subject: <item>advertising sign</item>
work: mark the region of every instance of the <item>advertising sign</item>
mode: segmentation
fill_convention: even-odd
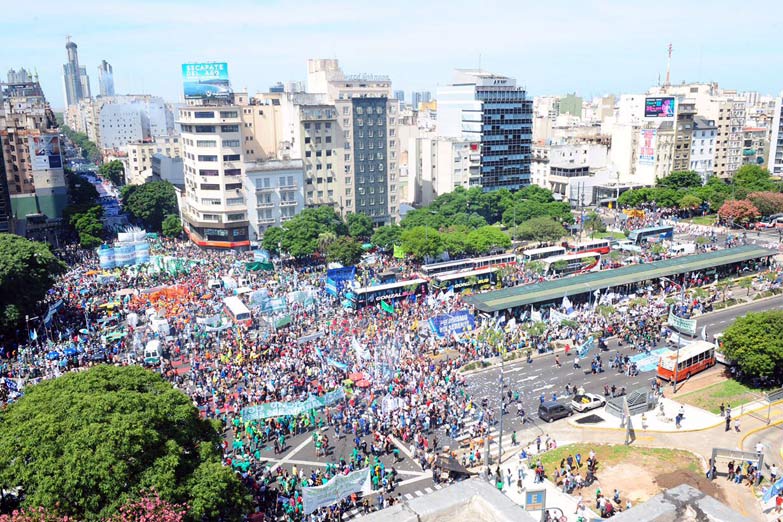
[[[185,98],[204,98],[225,97],[230,94],[230,87],[228,75],[227,62],[208,62],[206,63],[190,63],[182,64],[182,73],[184,92]]]
[[[45,135],[36,137],[30,137],[28,144],[31,158],[32,170],[45,170],[58,168],[62,168],[62,164],[59,140],[59,136],[53,135]]]
[[[546,503],[546,490],[539,490],[535,491],[525,491],[525,508],[527,511],[540,510],[544,510]]]
[[[434,334],[438,337],[442,338],[456,334],[460,334],[466,331],[472,330],[475,326],[475,320],[468,310],[462,310],[448,314],[440,315],[429,319],[429,325]]]
[[[653,164],[655,159],[655,145],[657,131],[654,129],[643,129],[640,131],[639,150],[639,162],[646,164]]]
[[[673,118],[675,115],[675,97],[652,97],[645,99],[645,105],[644,116],[647,118]]]

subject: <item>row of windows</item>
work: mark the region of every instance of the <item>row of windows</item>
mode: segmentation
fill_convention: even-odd
[[[192,115],[196,118],[215,118],[215,111],[195,111]],[[220,118],[238,118],[238,112],[236,111],[219,111]]]
[[[375,113],[381,116],[384,112],[384,107],[379,105],[375,107]],[[365,114],[365,109],[358,105],[355,109],[356,114]],[[366,107],[366,114],[369,115],[373,114],[373,107]],[[347,107],[345,107],[343,112],[347,115]]]
[[[212,125],[196,125],[182,124],[181,127],[183,132],[198,133],[215,133],[217,128],[219,127],[221,132],[239,132],[239,125],[222,125],[218,126]]]
[[[202,190],[220,190],[220,184],[205,184],[203,183],[198,186]],[[225,186],[225,190],[238,190],[242,189],[242,183],[227,183]]]
[[[313,126],[316,131],[321,130],[321,123],[314,123]],[[331,129],[331,123],[329,122],[324,122],[324,125],[323,123],[325,129]],[[310,130],[308,129],[312,128],[310,123],[304,123],[303,125],[304,129]]]

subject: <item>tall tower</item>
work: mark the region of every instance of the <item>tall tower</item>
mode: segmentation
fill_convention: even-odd
[[[666,73],[666,77],[664,87],[668,88],[669,87],[671,86],[670,79],[670,72],[671,60],[673,48],[671,43],[670,42],[667,49],[668,51],[667,66]]]
[[[106,60],[102,60],[101,64],[98,66],[99,76],[99,84],[100,96],[104,97],[109,96],[114,96],[115,94],[113,76],[113,68]]]
[[[72,41],[68,35],[66,46],[68,61],[69,62],[63,65],[63,72],[66,102],[67,106],[76,104],[84,97],[83,93],[81,73],[78,60],[78,56],[77,45]]]

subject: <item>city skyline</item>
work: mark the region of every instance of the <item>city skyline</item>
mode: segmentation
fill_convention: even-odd
[[[348,1],[327,4],[239,1],[232,10],[216,11],[205,2],[187,2],[179,0],[107,3],[85,0],[75,5],[44,1],[34,15],[18,4],[4,7],[5,29],[0,36],[0,66],[5,70],[22,67],[38,70],[44,91],[56,109],[63,107],[62,66],[66,59],[64,45],[67,34],[79,45],[80,62],[91,72],[105,59],[113,65],[120,93],[151,93],[175,102],[181,98],[180,64],[193,61],[227,61],[234,91],[262,92],[277,82],[304,80],[307,57],[338,58],[347,73],[388,74],[396,91],[435,90],[437,86],[449,83],[454,68],[480,68],[516,78],[533,96],[563,94],[574,91],[587,98],[608,93],[643,92],[665,75],[667,44],[673,43],[672,83],[718,81],[723,87],[774,95],[783,87],[783,71],[770,66],[780,53],[771,35],[779,25],[774,16],[757,18],[752,27],[736,23],[731,4],[713,1],[709,9],[666,2],[656,4],[655,11],[666,15],[667,24],[649,23],[649,9],[614,1],[544,6],[525,3],[491,3],[475,14],[465,4],[395,2],[394,6],[366,6]],[[754,3],[767,10],[781,9],[771,1]],[[525,20],[532,22],[520,31],[519,23]],[[765,74],[748,74],[763,69]]]

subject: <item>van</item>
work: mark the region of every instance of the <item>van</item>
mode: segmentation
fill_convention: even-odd
[[[691,254],[695,253],[696,249],[695,243],[680,243],[671,246],[669,250],[670,254],[674,256],[678,256]]]
[[[629,240],[620,240],[615,242],[615,246],[612,247],[615,249],[625,252],[642,253],[642,248]]]
[[[162,357],[163,356],[161,344],[159,340],[155,339],[148,342],[145,348],[144,353],[144,364],[154,365],[159,364]]]
[[[545,401],[539,405],[538,411],[538,415],[543,421],[550,422],[570,416],[574,413],[570,407],[570,406],[554,401]]]

